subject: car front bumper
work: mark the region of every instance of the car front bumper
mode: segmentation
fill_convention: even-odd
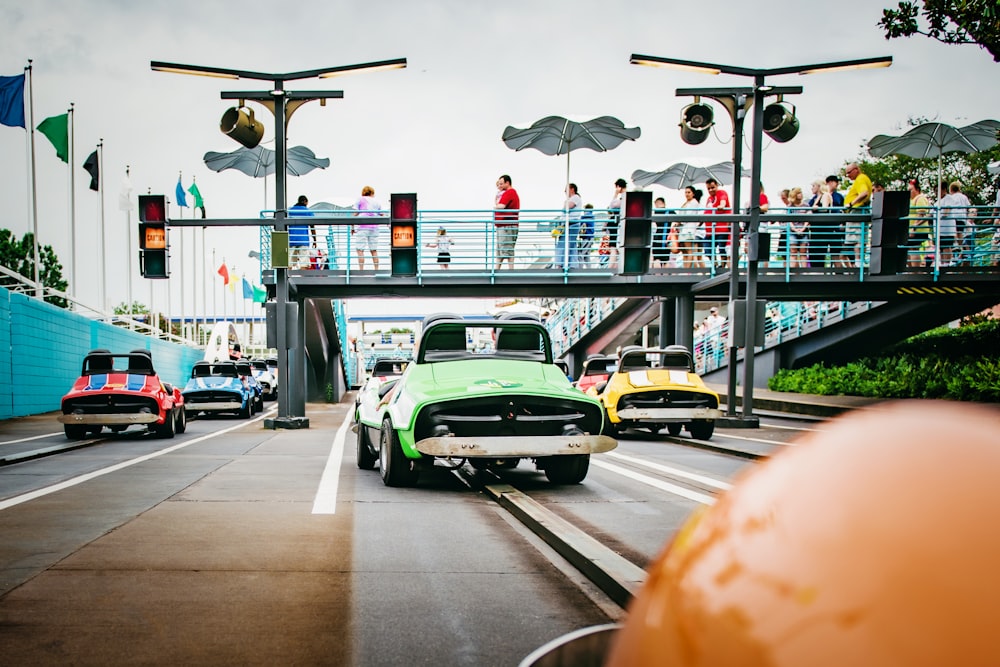
[[[56,418],[60,423],[74,425],[124,425],[157,423],[159,419],[158,414],[146,413],[113,413],[111,414],[66,414],[60,415]]]
[[[464,458],[540,457],[562,455],[576,455],[606,452],[615,449],[618,444],[616,440],[608,436],[596,435],[580,435],[576,436],[548,436],[544,437],[522,436],[493,437],[489,436],[467,436],[463,437],[449,436],[425,438],[416,442],[416,449],[422,454],[430,456]]]
[[[721,410],[714,408],[699,408],[628,408],[617,411],[616,416],[622,421],[645,421],[661,423],[669,423],[686,422],[693,419],[708,420],[718,419],[723,416]]]

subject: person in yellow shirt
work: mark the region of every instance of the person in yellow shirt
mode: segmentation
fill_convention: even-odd
[[[924,247],[930,240],[931,221],[929,208],[930,204],[928,197],[922,191],[918,181],[914,179],[908,182],[910,198],[909,247],[909,266],[924,266]]]
[[[873,189],[872,181],[866,174],[862,173],[858,164],[852,162],[846,167],[845,172],[848,178],[852,179],[852,184],[845,198],[845,212],[851,213],[860,212],[860,209],[869,206]],[[862,258],[860,245],[862,233],[862,223],[848,223],[845,227],[845,253],[854,265],[858,266]]]

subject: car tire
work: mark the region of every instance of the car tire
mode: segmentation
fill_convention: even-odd
[[[183,434],[186,430],[187,421],[186,408],[182,405],[179,409],[176,421],[175,428],[176,433]]]
[[[64,432],[67,439],[74,440],[80,440],[85,438],[87,434],[87,426],[64,424]]]
[[[243,405],[239,411],[239,417],[246,419],[252,416],[253,412],[253,402],[251,397],[247,397]]]
[[[381,427],[379,454],[380,470],[383,481],[386,486],[397,487],[412,486],[416,484],[419,474],[414,468],[411,461],[404,456],[398,436],[389,419],[385,419]]]
[[[577,484],[583,481],[589,471],[589,453],[579,455],[568,455],[551,457],[548,461],[545,468],[545,476],[554,484]]]
[[[374,469],[378,460],[378,456],[373,452],[365,425],[359,422],[357,424],[357,467],[364,470],[370,470]]]
[[[667,431],[670,436],[676,436],[680,434],[682,430],[683,424],[679,423],[668,423],[666,427]]]
[[[692,422],[687,426],[692,438],[702,440],[707,440],[711,438],[714,432],[714,421],[709,420],[707,421],[696,421]]]
[[[620,434],[621,429],[619,425],[612,422],[606,414],[605,417],[602,428],[602,435],[606,435],[611,437],[615,437]]]
[[[176,417],[172,409],[165,418],[163,424],[158,425],[155,427],[155,431],[158,437],[163,438],[173,438],[175,434],[175,427]]]

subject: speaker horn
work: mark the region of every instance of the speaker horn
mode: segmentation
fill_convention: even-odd
[[[235,106],[225,111],[220,122],[220,130],[247,148],[251,149],[257,146],[263,137],[264,129],[263,124],[255,120],[252,108],[244,110]]]
[[[775,103],[766,107],[763,111],[763,131],[776,142],[783,143],[788,141],[795,137],[799,130],[800,125],[795,113],[794,105],[790,110],[781,103]]]
[[[711,106],[696,102],[685,107],[682,111],[680,126],[682,140],[691,145],[696,145],[704,142],[713,123],[714,113]]]

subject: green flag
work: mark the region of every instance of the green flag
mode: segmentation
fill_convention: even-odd
[[[201,217],[204,218],[206,217],[203,198],[196,183],[192,181],[192,185],[188,189],[188,193],[190,193],[194,199],[194,208],[201,209]]]
[[[265,303],[267,300],[267,292],[265,288],[257,285],[253,285],[253,303]]]
[[[37,127],[40,132],[48,138],[55,148],[57,156],[63,161],[68,163],[69,153],[68,122],[68,114],[62,114],[44,119]]]

